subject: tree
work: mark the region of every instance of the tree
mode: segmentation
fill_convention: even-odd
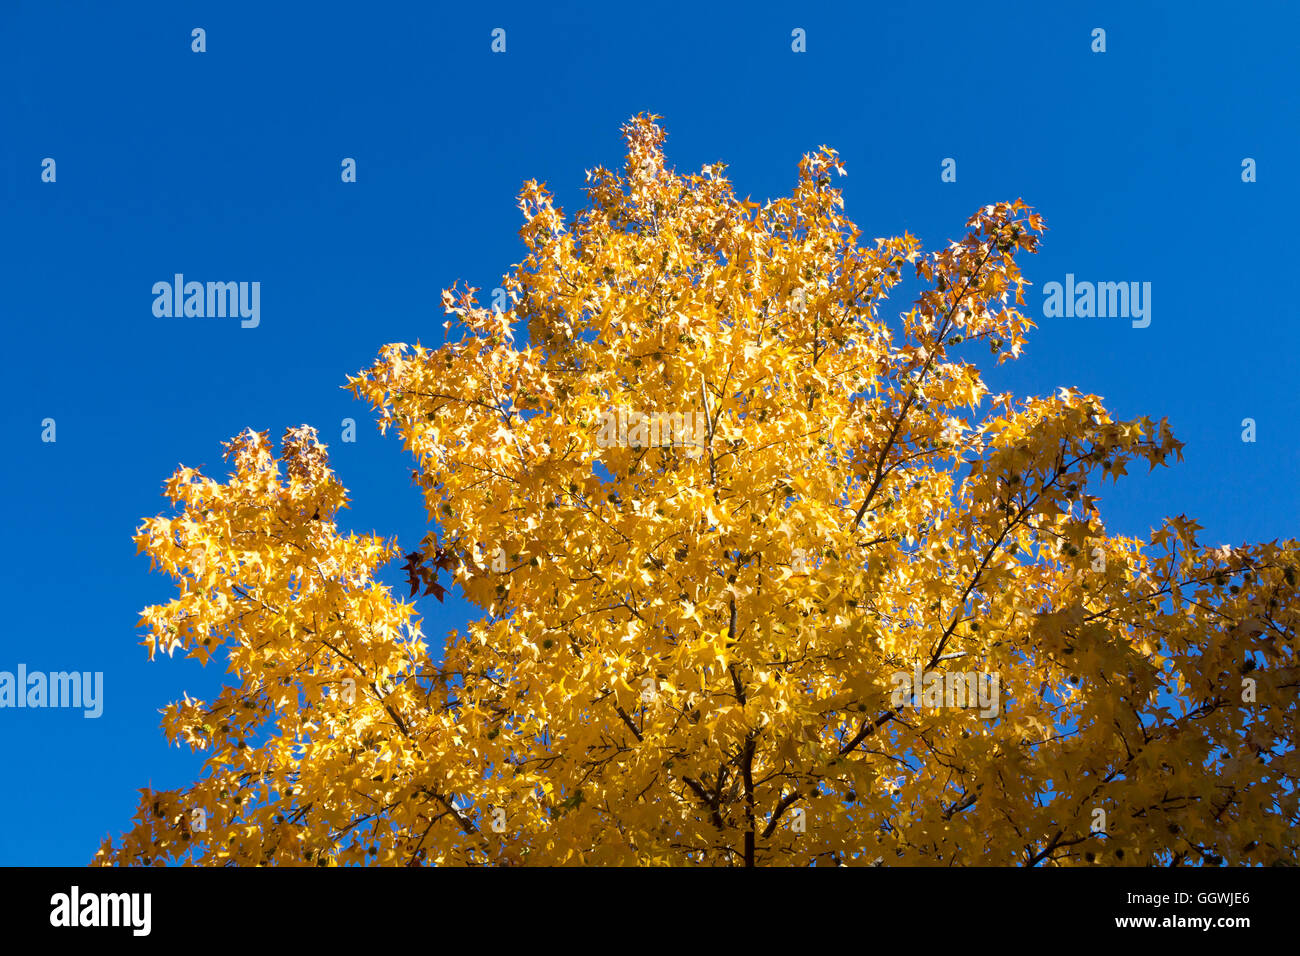
[[[375,578],[397,544],[337,530],[345,496],[312,429],[289,429],[277,457],[264,434],[249,431],[228,445],[236,469],[224,483],[182,467],[167,486],[178,513],[145,521],[136,543],[180,583],[177,599],[144,611],[149,653],[226,654],[235,680],[213,702],[186,698],[165,712],[167,734],[207,753],[203,779],[189,789],[144,794],[133,830],[101,847],[97,861],[313,864],[860,864],[1295,863],[1297,543],[1204,549],[1189,518],[1168,518],[1144,540],[1106,533],[1096,488],[1138,461],[1161,466],[1181,451],[1165,420],[1114,421],[1098,397],[1067,388],[1046,399],[989,395],[969,352],[1017,358],[1029,329],[1016,254],[1035,251],[1044,222],[1020,200],[981,208],[962,241],[928,254],[911,235],[861,244],[831,177],[846,171],[831,148],[803,157],[793,195],[762,204],[736,199],[719,163],[687,176],[665,168],[658,117],[641,115],[626,125],[626,168],[589,172],[588,207],[568,224],[542,184],[527,182],[520,196],[527,256],[505,279],[497,309],[479,307],[472,288],[443,294],[465,335],[439,348],[392,344],[348,385],[412,451],[433,530],[406,559],[412,598],[452,583],[485,614],[431,654],[412,605]],[[924,289],[892,327],[877,310],[908,270]]]

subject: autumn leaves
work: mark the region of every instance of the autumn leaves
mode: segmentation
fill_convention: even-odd
[[[469,289],[443,295],[461,336],[437,348],[393,343],[348,383],[412,454],[432,531],[403,565],[411,596],[443,597],[453,583],[483,615],[427,649],[410,606],[375,579],[397,544],[339,532],[334,520],[346,496],[310,429],[290,430],[278,458],[257,434],[234,444],[235,473],[224,484],[185,469],[168,485],[180,514],[148,520],[136,541],[178,584],[178,599],[145,611],[149,647],[228,656],[234,683],[214,702],[188,701],[168,711],[167,730],[209,754],[205,780],[170,797],[163,819],[142,811],[132,832],[100,858],[119,862],[170,855],[196,862],[467,864],[1073,863],[1121,846],[1135,863],[1215,845],[1224,859],[1266,861],[1295,855],[1287,793],[1295,767],[1270,755],[1232,768],[1232,801],[1195,767],[1246,740],[1265,756],[1294,734],[1295,547],[1290,543],[1216,557],[1197,546],[1190,526],[1170,525],[1148,542],[1107,534],[1094,484],[1136,458],[1158,465],[1180,449],[1162,421],[1113,422],[1097,398],[1072,391],[1030,401],[989,394],[972,354],[1019,358],[1029,331],[1017,254],[1035,251],[1043,220],[1019,201],[984,206],[961,239],[929,255],[911,235],[864,242],[833,182],[844,164],[826,147],[801,161],[792,195],[760,203],[736,198],[720,163],[686,176],[668,166],[656,117],[638,116],[624,128],[629,150],[623,172],[590,171],[585,209],[567,219],[537,182],[522,189],[524,259],[503,279],[500,308],[480,308]],[[891,677],[901,671],[925,687],[973,690],[977,707],[909,707]],[[1244,653],[1256,659],[1251,710],[1211,685]],[[927,286],[897,322],[879,313],[907,268]],[[209,830],[182,841],[176,822],[191,805],[204,808]],[[1230,849],[1244,826],[1255,828],[1252,850]]]

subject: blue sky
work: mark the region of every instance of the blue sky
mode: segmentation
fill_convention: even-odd
[[[140,609],[173,593],[130,541],[140,519],[163,511],[162,484],[180,462],[225,475],[219,444],[249,425],[277,437],[288,424],[315,424],[354,500],[346,522],[415,544],[425,529],[422,506],[397,440],[378,436],[366,408],[339,387],[388,341],[441,343],[440,290],[460,278],[489,291],[523,254],[515,196],[526,178],[546,180],[568,214],[580,207],[584,169],[621,163],[620,125],[639,110],[662,114],[669,163],[687,171],[722,159],[739,193],[761,199],[789,193],[800,155],[826,143],[847,162],[846,211],[870,238],[911,231],[932,249],[959,235],[979,205],[1022,197],[1048,219],[1042,253],[1025,261],[1028,313],[1040,317],[1046,281],[1150,281],[1151,325],[1137,329],[1125,318],[1040,318],[1024,359],[988,373],[993,389],[1042,394],[1068,384],[1102,396],[1116,416],[1167,416],[1186,449],[1182,466],[1105,487],[1102,507],[1111,532],[1142,534],[1168,513],[1196,517],[1206,544],[1300,537],[1297,298],[1293,289],[1297,140],[1296,5],[1270,1],[1237,8],[1195,3],[657,4],[309,4],[135,2],[127,6],[9,0],[0,5],[0,271],[5,339],[0,577],[5,595],[0,670],[104,672],[104,713],[95,720],[73,710],[0,710],[0,864],[80,864],[129,824],[140,787],[175,788],[195,778],[199,757],[165,745],[157,712],[183,692],[210,694],[222,668],[166,658],[149,665],[134,628]],[[261,282],[261,320],[155,318],[151,287],[173,277]],[[421,604],[430,640],[466,620],[466,604]],[[344,417],[358,420],[358,442],[339,442]],[[343,157],[357,160],[357,183],[340,182]],[[957,182],[940,182],[942,159],[956,159]],[[491,30],[506,29],[506,53],[491,53]],[[206,53],[191,52],[192,28],[206,29]],[[1106,29],[1106,52],[1091,52],[1093,28]],[[1257,161],[1257,182],[1241,181],[1245,157]],[[1257,441],[1242,442],[1242,419],[1256,420]],[[44,418],[56,420],[57,442],[41,441]],[[56,160],[56,182],[41,182],[44,158]],[[806,53],[791,51],[793,29],[806,31]]]

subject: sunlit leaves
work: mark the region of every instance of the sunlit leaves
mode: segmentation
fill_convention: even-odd
[[[502,280],[507,308],[481,308],[472,289],[446,291],[447,345],[392,344],[348,383],[413,455],[432,530],[402,567],[410,599],[455,587],[482,615],[429,651],[407,605],[374,578],[397,545],[337,530],[344,494],[310,430],[291,431],[278,458],[261,435],[233,442],[236,471],[224,483],[182,467],[166,487],[179,513],[145,522],[136,544],[178,582],[178,598],[144,612],[148,648],[227,658],[235,682],[213,703],[186,699],[166,712],[168,734],[205,752],[205,778],[189,790],[145,796],[135,829],[99,857],[119,863],[179,856],[209,863],[961,864],[1295,862],[1296,543],[1205,549],[1191,520],[1171,517],[1144,539],[1108,533],[1102,514],[1103,481],[1181,457],[1167,421],[1112,419],[1099,397],[1068,388],[1041,399],[988,394],[978,364],[1021,357],[1030,330],[1017,255],[1036,251],[1044,222],[1020,201],[982,207],[959,240],[927,253],[913,236],[866,240],[844,214],[840,157],[825,147],[800,161],[791,196],[760,202],[736,197],[720,162],[685,176],[667,166],[656,116],[626,125],[627,164],[587,173],[587,207],[567,218],[539,182],[522,189],[524,259]],[[895,699],[896,675],[996,674],[1001,692],[995,712]],[[602,440],[602,421],[622,409],[702,423],[689,441]],[[886,315],[884,298],[908,274],[924,288],[901,315]],[[192,807],[204,808],[209,828],[185,834]]]

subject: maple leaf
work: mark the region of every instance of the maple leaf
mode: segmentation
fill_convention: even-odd
[[[408,583],[410,588],[410,596],[414,597],[418,594],[422,578],[420,565],[423,560],[422,554],[417,551],[406,554],[406,562],[403,567],[407,574]]]

